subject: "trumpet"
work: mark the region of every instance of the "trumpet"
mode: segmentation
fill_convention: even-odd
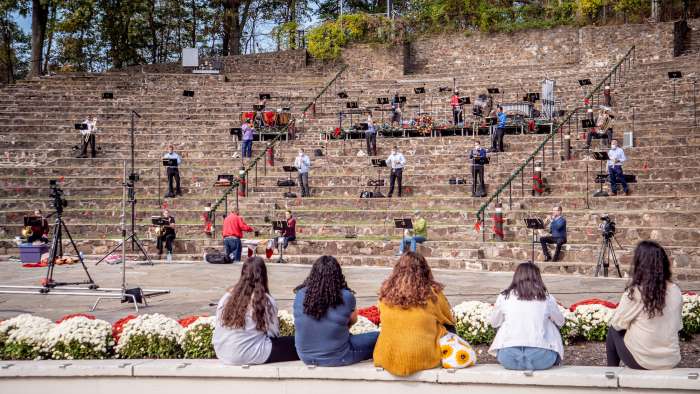
[[[156,238],[158,238],[164,235],[165,233],[165,226],[157,226],[159,227],[155,227],[154,233]]]
[[[22,238],[28,238],[32,236],[33,234],[32,228],[29,226],[25,226],[21,231]]]

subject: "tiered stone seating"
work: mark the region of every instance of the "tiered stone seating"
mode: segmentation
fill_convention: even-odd
[[[584,161],[583,140],[574,140],[574,161],[561,162],[557,139],[553,158],[547,153],[546,165],[557,170],[546,175],[552,188],[551,196],[529,197],[532,180],[525,178],[523,199],[519,181],[514,186],[512,208],[505,196],[505,242],[493,241],[488,227],[485,235],[474,230],[475,214],[483,200],[468,197],[471,185],[448,185],[449,177],[470,177],[465,152],[472,144],[471,137],[384,139],[378,141],[380,156],[387,156],[391,145],[399,145],[409,161],[404,176],[404,198],[360,200],[359,194],[376,174],[366,157],[357,157],[365,141],[325,141],[318,137],[338,125],[338,114],[348,100],[374,108],[376,99],[398,92],[424,111],[446,111],[449,93],[434,94],[454,77],[462,93],[474,97],[494,85],[505,91],[503,101],[512,101],[529,91],[540,91],[539,82],[545,74],[557,82],[556,94],[564,110],[581,106],[583,94],[576,80],[590,77],[596,84],[610,69],[567,64],[532,67],[504,67],[479,70],[447,70],[442,74],[412,74],[389,80],[351,78],[352,69],[317,101],[314,112],[307,113],[297,140],[283,143],[276,149],[275,165],[250,176],[249,196],[238,201],[249,224],[264,229],[262,237],[268,238],[269,220],[281,217],[284,209],[291,208],[299,219],[299,238],[284,254],[292,262],[309,263],[321,253],[335,254],[343,264],[385,265],[391,262],[401,234],[392,227],[392,218],[410,216],[415,209],[422,210],[429,223],[429,241],[419,247],[435,267],[507,270],[530,256],[530,236],[521,219],[531,215],[543,216],[560,202],[569,221],[570,238],[562,262],[542,264],[545,272],[591,273],[599,250],[598,215],[612,213],[618,225],[618,239],[626,249],[617,251],[623,264],[629,261],[632,245],[642,238],[659,239],[669,250],[680,278],[700,276],[698,217],[700,185],[695,169],[699,157],[690,84],[677,85],[677,103],[672,102],[673,88],[666,78],[666,71],[679,69],[687,75],[698,71],[698,57],[691,55],[638,66],[614,87],[617,114],[616,137],[621,138],[623,131],[634,131],[635,147],[627,149],[626,172],[638,175],[631,196],[589,200],[586,207],[586,175],[592,182],[599,163]],[[257,93],[271,93],[268,106],[275,108],[290,104],[296,116],[334,74],[300,73],[273,76],[242,73],[211,76],[176,74],[71,74],[23,81],[0,91],[0,183],[0,236],[4,254],[17,254],[11,239],[20,233],[22,216],[37,206],[49,211],[48,180],[59,179],[69,201],[65,217],[77,242],[87,255],[97,256],[111,248],[119,235],[121,207],[123,160],[129,157],[129,110],[137,110],[143,117],[136,123],[136,171],[142,176],[137,188],[138,231],[153,252],[148,219],[159,212],[167,183],[158,160],[170,142],[185,156],[181,171],[184,197],[165,200],[177,220],[176,260],[200,259],[203,249],[221,244],[203,235],[201,215],[205,204],[219,199],[222,191],[211,186],[217,173],[236,173],[242,161],[230,158],[234,148],[227,130],[239,124],[238,114],[257,102]],[[312,199],[284,199],[275,181],[287,177],[280,165],[291,163],[299,147],[324,150],[324,158],[315,158],[311,178]],[[542,135],[507,135],[507,153],[499,154],[487,170],[487,183],[492,192],[542,141]],[[88,114],[97,114],[102,152],[97,159],[73,159],[78,138],[72,124]],[[114,91],[115,100],[100,100],[102,91]],[[427,87],[426,98],[413,93],[413,87]],[[196,91],[193,98],[182,97],[183,88]],[[254,155],[262,153],[263,143],[254,144]],[[339,99],[337,92],[346,91],[350,98]],[[222,208],[217,214],[217,224],[221,223]]]

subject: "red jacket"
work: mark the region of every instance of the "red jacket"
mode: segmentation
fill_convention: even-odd
[[[453,108],[459,107],[459,98],[457,95],[453,95],[451,98],[450,103]]]
[[[255,230],[246,224],[242,218],[234,213],[230,213],[224,221],[223,230],[223,238],[232,237],[243,238],[243,232],[251,232]]]

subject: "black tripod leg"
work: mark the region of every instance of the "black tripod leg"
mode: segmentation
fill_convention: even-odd
[[[85,272],[89,281],[89,283],[94,285],[95,283],[90,274],[83,260],[83,258],[78,249],[67,227],[63,221],[61,221],[61,225],[62,225],[71,244],[72,245]]]
[[[612,242],[610,242],[610,252],[612,259],[612,260],[617,271],[619,277],[622,278],[621,270],[616,256]]]
[[[595,277],[598,277],[600,273],[600,270],[603,265],[605,246],[605,239],[604,239],[600,249],[595,272]]]
[[[138,239],[135,233],[131,233],[133,234],[129,237],[133,240],[131,241],[136,244],[148,262],[148,264],[153,265],[153,263],[150,257],[145,250],[141,243]],[[122,263],[125,264],[125,262]]]
[[[123,245],[123,242],[121,242],[119,243],[98,261],[95,265],[98,265],[108,257],[119,248]]]
[[[54,232],[53,236],[49,255],[47,263],[48,266],[44,286],[47,290],[49,288],[51,283],[53,280],[53,272],[55,259],[59,250],[57,245],[60,245],[61,233],[61,228],[60,223],[58,220],[54,226]]]

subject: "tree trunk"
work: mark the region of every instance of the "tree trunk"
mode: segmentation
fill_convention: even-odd
[[[651,0],[651,19],[655,22],[660,22],[660,11],[661,13],[660,6],[660,0]]]
[[[48,5],[46,1],[38,0],[32,0],[32,28],[31,51],[31,61],[30,76],[37,76],[41,75],[42,60],[43,54],[43,45],[46,33],[46,28],[48,17]]]
[[[49,73],[49,61],[55,27],[56,21],[56,15],[57,7],[56,3],[53,3],[50,10],[50,22],[48,32],[47,46],[44,58],[43,72],[47,74]]]
[[[14,82],[14,68],[12,46],[12,32],[10,28],[10,24],[8,12],[6,12],[3,20],[2,31],[2,38],[3,48],[5,55],[6,60],[5,65],[6,80],[8,84]]]
[[[192,26],[191,47],[194,48],[196,47],[197,38],[196,34],[197,28],[197,17],[196,15],[197,11],[196,0],[191,0],[192,18]]]
[[[157,29],[155,23],[155,0],[151,0],[149,6],[148,20],[151,37],[151,55],[152,63],[155,64],[158,62],[158,44]]]
[[[252,0],[224,0],[224,14],[223,18],[224,34],[224,56],[229,55],[237,55],[241,53],[241,37],[247,21]],[[241,13],[241,6],[244,7]]]

